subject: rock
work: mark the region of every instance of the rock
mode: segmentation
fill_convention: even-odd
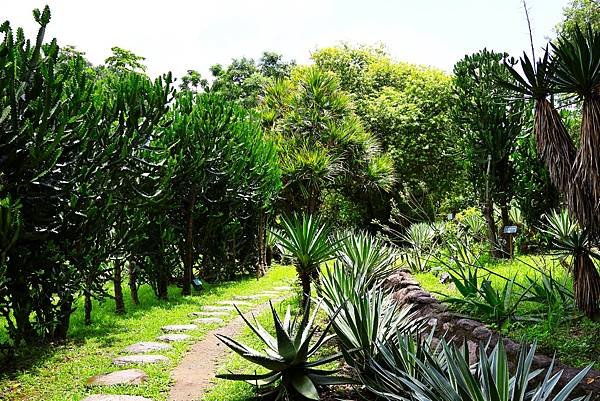
[[[481,325],[473,330],[472,333],[473,337],[474,337],[479,340],[482,341],[488,340],[491,335],[492,337],[492,333],[490,329],[483,325]]]
[[[151,355],[145,354],[147,355],[129,355],[118,357],[113,360],[113,364],[118,366],[122,366],[130,364],[152,364],[157,363],[168,362],[170,359],[162,355]]]
[[[224,301],[219,301],[218,304],[223,305],[228,305],[232,306],[236,305],[241,306],[245,306],[252,305],[251,303],[242,301],[230,301],[226,300]]]
[[[130,353],[137,354],[141,354],[153,351],[167,350],[172,349],[172,346],[168,344],[156,342],[140,342],[129,346],[124,349],[125,352]]]
[[[222,319],[214,317],[208,317],[206,318],[199,318],[194,320],[194,323],[203,324],[223,324],[224,322]]]
[[[451,282],[452,281],[452,277],[451,276],[448,272],[445,272],[440,275],[439,282],[442,284],[446,284]]]
[[[141,396],[119,395],[90,395],[81,401],[152,401],[152,400]]]
[[[177,333],[173,334],[168,334],[162,335],[156,338],[160,341],[171,342],[185,341],[191,339],[192,337],[186,334],[180,334]]]
[[[460,327],[462,329],[467,333],[471,333],[477,328],[483,325],[481,324],[483,323],[470,319],[465,319],[460,319],[456,322],[456,326]]]
[[[234,307],[230,306],[215,306],[207,305],[209,306],[204,306],[202,307],[203,311],[234,311],[235,309]]]
[[[245,296],[233,296],[232,298],[235,300],[255,300],[263,298],[261,295],[247,295]]]
[[[199,327],[193,324],[186,324],[184,325],[170,325],[164,326],[161,328],[163,332],[174,332],[189,331],[194,330],[198,328]]]
[[[144,371],[137,369],[129,369],[112,372],[107,374],[97,375],[92,377],[87,380],[86,385],[91,386],[101,385],[102,386],[111,386],[123,384],[138,385],[143,383],[148,377]]]
[[[220,317],[229,316],[231,312],[220,312],[214,311],[216,312],[209,312],[199,311],[197,312],[191,312],[189,315],[192,317]]]

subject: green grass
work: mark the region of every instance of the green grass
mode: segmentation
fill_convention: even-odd
[[[515,340],[529,342],[537,341],[539,351],[551,356],[555,353],[558,358],[564,363],[576,367],[583,367],[593,363],[595,369],[600,369],[600,323],[591,321],[579,315],[575,318],[560,310],[549,314],[546,318],[539,321],[523,320],[533,312],[547,312],[547,308],[540,304],[528,302],[521,302],[516,311],[516,318],[503,328],[502,333]],[[557,262],[556,258],[549,256],[527,255],[518,257],[513,260],[487,264],[486,268],[496,274],[509,278],[516,277],[516,282],[528,287],[527,275],[532,278],[539,277],[539,273],[531,266],[543,267],[552,271],[554,278],[562,282],[567,281],[568,285],[572,285],[567,270]],[[446,296],[461,296],[452,285],[439,283],[439,274],[427,273],[415,273],[415,278],[420,282],[423,288],[435,294],[441,300]],[[489,277],[494,288],[501,290],[506,280],[482,270],[481,277]],[[516,288],[517,294],[513,295],[513,300],[518,297],[522,290]]]
[[[202,401],[246,401],[252,399],[256,394],[256,390],[254,386],[245,382],[219,379],[215,379],[215,384],[204,397]],[[236,353],[229,353],[226,359],[221,365],[218,373],[227,373],[230,371],[237,373],[266,373],[266,370],[244,359]],[[264,349],[264,345],[247,326],[235,339],[246,345],[259,350]],[[284,314],[287,307],[290,306],[293,311],[297,311],[300,303],[300,297],[285,300],[275,306],[280,316]],[[257,317],[257,320],[269,331],[274,334],[271,311],[270,309],[262,311]],[[328,356],[339,352],[331,342],[321,348],[321,349],[314,358]],[[325,313],[321,310],[317,318],[322,329],[325,325],[326,317]],[[319,369],[335,369],[339,367],[339,362],[334,362]]]
[[[146,365],[142,368],[149,376],[148,382],[138,386],[118,386],[107,388],[86,388],[85,383],[88,377],[120,369],[111,363],[113,357],[120,355],[124,347],[140,341],[153,341],[161,332],[160,327],[169,324],[188,324],[192,319],[188,315],[202,306],[213,304],[220,300],[229,300],[236,295],[249,295],[281,285],[288,285],[294,281],[295,271],[292,267],[275,266],[260,280],[249,278],[236,282],[224,283],[207,289],[195,296],[181,297],[179,288],[169,287],[169,301],[158,301],[148,286],[140,287],[140,306],[134,306],[129,300],[128,293],[125,294],[127,314],[120,316],[114,314],[114,300],[94,304],[93,323],[90,327],[83,324],[83,309],[80,305],[72,317],[69,338],[66,344],[52,347],[23,349],[19,351],[20,361],[15,371],[0,374],[0,399],[7,401],[79,401],[87,395],[94,393],[140,395],[159,401],[166,400],[170,384],[170,371],[175,367],[191,343],[173,343],[173,350],[161,353],[172,359],[168,364]],[[198,341],[217,326],[199,325],[198,329],[190,333]],[[249,310],[253,306],[242,306],[242,311]],[[225,321],[235,317],[234,311]],[[265,302],[266,298],[253,303]]]

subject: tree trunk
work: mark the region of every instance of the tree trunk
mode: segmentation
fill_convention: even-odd
[[[130,261],[128,266],[129,282],[130,295],[132,300],[133,304],[139,305],[138,289],[137,284],[137,277],[136,262]]]
[[[162,250],[160,254],[156,260],[156,268],[158,269],[157,286],[157,294],[159,299],[164,300],[168,300],[168,294],[169,274],[164,264],[164,259],[162,255]]]
[[[90,292],[87,290],[85,291],[84,304],[84,314],[85,312],[84,322],[86,326],[91,325],[92,300]]]
[[[185,212],[186,222],[185,251],[182,295],[191,295],[191,285],[193,270],[193,253],[194,255],[193,243],[194,225],[193,212],[195,207],[196,199],[195,191],[193,191],[187,203]]]
[[[70,317],[73,310],[72,305],[73,301],[73,297],[70,295],[65,296],[67,297],[61,299],[60,303],[60,307],[58,319],[54,332],[54,340],[58,341],[62,341],[66,340],[67,335],[70,321]]]
[[[258,253],[257,274],[257,278],[265,275],[266,271],[266,262],[265,239],[265,225],[266,215],[262,210],[260,213],[258,225]]]
[[[503,246],[503,251],[504,257],[510,257],[510,246],[509,242],[510,240],[509,235],[504,233],[504,227],[508,226],[511,224],[509,216],[508,207],[507,203],[505,201],[500,204],[501,215],[502,223],[502,230]]]
[[[309,272],[298,272],[298,275],[301,283],[302,293],[302,308],[304,309],[310,300],[311,288],[311,276]]]
[[[492,156],[488,154],[487,163],[485,197],[485,203],[483,211],[487,226],[487,231],[490,248],[490,252],[493,257],[499,257],[500,250],[498,245],[496,229],[496,226],[493,213],[494,213],[492,196],[490,188],[490,180],[492,169]]]
[[[122,260],[115,260],[114,263],[113,274],[114,272],[113,278],[115,298],[115,312],[118,314],[123,314],[126,312],[125,307],[123,296],[122,285]]]

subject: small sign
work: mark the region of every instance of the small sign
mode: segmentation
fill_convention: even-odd
[[[504,234],[513,234],[517,233],[518,227],[516,226],[504,226],[503,231]]]
[[[193,287],[197,290],[201,290],[203,285],[201,280],[198,278],[194,278],[192,281],[192,283]]]

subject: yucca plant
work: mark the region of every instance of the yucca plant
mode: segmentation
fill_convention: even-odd
[[[570,263],[573,277],[575,302],[578,308],[589,317],[595,319],[600,318],[600,275],[593,259],[599,260],[600,256],[591,247],[589,231],[580,228],[578,224],[572,219],[566,209],[559,212],[555,211],[546,216],[547,223],[543,231],[552,237],[554,246],[561,252],[563,264]]]
[[[375,283],[384,279],[393,271],[398,257],[396,249],[392,246],[386,244],[381,240],[365,232],[358,232],[354,233],[346,233],[338,234],[337,239],[339,246],[337,253],[337,257],[344,269],[346,274],[352,278],[359,291],[365,291],[372,287]]]
[[[554,363],[550,365],[543,376],[538,379],[543,370],[531,370],[536,347],[534,343],[531,347],[522,346],[519,354],[514,375],[510,373],[507,355],[502,341],[500,340],[488,356],[485,345],[479,345],[478,363],[469,366],[469,356],[465,349],[460,349],[454,345],[442,342],[442,356],[434,357],[427,355],[423,358],[415,354],[410,354],[418,367],[416,375],[405,371],[391,372],[401,377],[401,382],[411,390],[413,399],[421,401],[521,401],[566,401],[579,382],[584,378],[591,367],[586,367],[561,388],[557,385],[563,371],[553,373]],[[591,394],[586,397],[575,398],[576,401],[590,400]],[[387,398],[400,400],[401,398]]]
[[[390,293],[377,285],[367,291],[354,284],[355,280],[350,276],[346,274],[344,268],[338,263],[325,271],[319,283],[319,292],[323,301],[324,308],[332,321],[334,330],[340,342],[346,361],[353,366],[358,367],[363,366],[367,358],[375,354],[377,344],[388,340],[400,332],[414,332],[422,326],[423,320],[417,317],[417,313],[407,306],[400,308],[392,298]]]
[[[245,359],[260,366],[267,373],[235,374],[237,373],[220,374],[215,377],[231,380],[241,380],[256,385],[261,388],[278,384],[262,395],[264,397],[272,397],[276,400],[300,400],[304,399],[315,400],[320,400],[317,386],[354,383],[350,378],[335,375],[339,370],[324,370],[320,368],[343,357],[341,353],[311,360],[333,336],[328,334],[331,322],[314,342],[313,340],[318,330],[314,323],[319,310],[317,306],[311,317],[308,303],[302,315],[292,318],[289,306],[282,322],[272,304],[270,304],[275,332],[275,336],[271,335],[255,318],[254,324],[249,322],[237,308],[238,313],[253,332],[262,342],[266,346],[264,354],[226,336],[219,334],[215,334],[222,342]]]
[[[304,308],[307,304],[311,294],[311,285],[312,277],[319,274],[319,268],[321,264],[333,259],[338,247],[338,242],[330,239],[332,229],[330,224],[322,220],[319,216],[309,215],[294,215],[290,217],[283,217],[281,220],[282,231],[272,231],[273,236],[277,239],[278,245],[288,254],[293,258],[301,285],[302,291],[302,304]]]
[[[401,256],[404,263],[413,271],[420,272],[427,270],[427,266],[435,251],[435,242],[436,232],[428,223],[413,223],[408,229],[405,234],[401,236],[401,239],[409,245]]]

